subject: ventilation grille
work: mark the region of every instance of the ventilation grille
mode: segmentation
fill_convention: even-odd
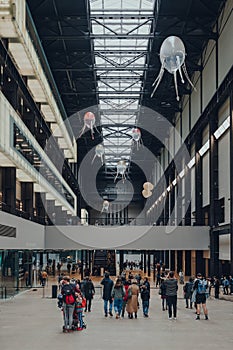
[[[15,239],[16,235],[16,228],[13,227],[0,224],[0,236],[10,237],[14,237]]]

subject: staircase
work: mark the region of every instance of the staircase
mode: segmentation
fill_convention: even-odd
[[[116,274],[116,264],[115,251],[113,250],[95,250],[94,257],[94,267],[97,267],[100,275],[100,269],[102,268],[105,270],[109,271],[109,272],[111,276],[115,276]]]

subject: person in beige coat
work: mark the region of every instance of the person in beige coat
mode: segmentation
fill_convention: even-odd
[[[135,316],[135,318],[137,318],[138,304],[139,287],[138,287],[136,279],[133,279],[131,284],[128,289],[128,299],[127,303],[126,310],[128,313],[128,317],[131,319],[133,319],[133,312]]]

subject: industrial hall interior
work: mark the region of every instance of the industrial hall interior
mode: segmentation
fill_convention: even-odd
[[[71,263],[71,274],[79,273],[82,279],[87,268],[95,279],[102,278],[106,270],[114,277],[120,275],[130,261],[153,283],[156,279],[156,268],[159,263],[165,271],[174,271],[177,277],[182,270],[185,281],[200,272],[207,277],[233,275],[233,71],[233,25],[232,0],[29,0],[0,0],[0,299],[16,296],[38,285],[38,277],[44,269],[51,278],[55,278],[60,265],[64,268]]]

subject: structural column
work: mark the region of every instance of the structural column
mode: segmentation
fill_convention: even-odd
[[[212,115],[209,122],[210,128],[209,132],[210,134],[210,212],[209,216],[210,234],[210,275],[212,276],[218,273],[218,253],[216,250],[216,246],[218,239],[218,233],[214,229],[218,224],[219,207],[219,203],[218,196],[219,198],[218,189],[218,144],[215,140],[213,133],[217,129],[218,123],[217,124],[218,117],[212,118]]]
[[[22,210],[27,213],[28,213],[29,217],[33,217],[34,216],[33,209],[33,183],[31,182],[22,182],[21,185],[21,192]]]
[[[1,168],[2,176],[2,202],[6,204],[6,206],[5,210],[10,210],[8,211],[13,212],[15,211],[16,201],[16,168],[14,167],[3,167]]]
[[[230,266],[230,271],[233,271],[233,93],[231,88],[230,101]]]
[[[35,194],[35,207],[37,216],[40,218],[40,221],[44,221],[44,220],[46,213],[44,205],[45,203],[45,193],[41,193],[37,192]]]
[[[203,224],[202,205],[202,161],[200,156],[198,152],[202,145],[202,134],[200,131],[199,135],[196,136],[195,141],[196,141],[195,145],[196,157],[195,176],[195,207],[196,205],[195,211],[196,215],[195,216],[196,225],[201,225]]]

